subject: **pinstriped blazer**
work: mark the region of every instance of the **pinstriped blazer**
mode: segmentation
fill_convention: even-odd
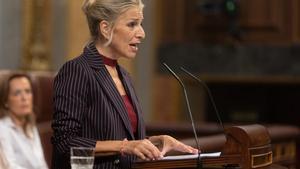
[[[77,147],[81,146],[94,148],[97,140],[122,140],[126,137],[128,140],[139,139],[145,138],[145,129],[144,122],[142,118],[142,112],[129,75],[122,67],[117,66],[118,72],[128,96],[130,97],[138,119],[138,126],[136,136],[133,135],[130,122],[124,102],[103,62],[101,57],[94,44],[90,43],[84,49],[82,55],[64,64],[55,78],[54,85],[54,112],[52,126],[54,133],[52,139],[53,148],[52,169],[66,169],[70,168],[70,156],[69,158],[70,147]],[[113,155],[115,156],[99,157],[95,157],[94,169],[98,169],[103,168],[107,169],[130,168],[130,164],[136,158],[133,156],[127,156]]]

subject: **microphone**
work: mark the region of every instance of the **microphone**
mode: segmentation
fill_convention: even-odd
[[[181,70],[190,76],[198,82],[199,82],[199,84],[203,86],[205,89],[207,93],[212,105],[213,105],[214,110],[217,116],[219,123],[221,126],[223,130],[224,133],[225,129],[224,126],[220,117],[220,114],[216,106],[215,102],[213,98],[210,90],[206,84],[205,82],[204,82],[199,78],[194,75],[193,74],[182,67],[180,67]]]
[[[167,68],[167,69],[177,80],[180,84],[183,90],[185,98],[186,104],[188,109],[189,115],[191,122],[194,135],[196,144],[198,149],[198,168],[202,168],[202,165],[200,155],[200,146],[198,140],[198,138],[194,123],[194,119],[193,118],[191,109],[187,93],[186,88],[184,84],[177,74],[165,63],[162,64]]]

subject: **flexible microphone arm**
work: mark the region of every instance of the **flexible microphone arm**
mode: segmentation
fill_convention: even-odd
[[[192,113],[190,106],[189,101],[186,90],[184,83],[182,81],[170,67],[165,63],[163,63],[163,64],[171,74],[175,77],[182,87],[184,93],[185,99],[189,114],[192,126],[195,139],[196,144],[198,149],[199,155],[198,157],[199,159],[200,162],[200,145],[199,145],[197,133],[195,127],[193,118]]]
[[[221,119],[220,116],[219,112],[216,106],[215,102],[213,98],[210,90],[206,84],[205,82],[204,82],[199,78],[194,75],[193,74],[182,67],[180,67],[180,69],[193,78],[197,81],[203,86],[204,86],[205,89],[208,94],[210,100],[216,113],[218,120],[223,130],[224,133],[225,129]]]

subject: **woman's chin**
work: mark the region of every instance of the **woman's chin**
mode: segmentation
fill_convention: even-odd
[[[20,117],[24,117],[30,115],[34,114],[33,113],[32,111],[23,111],[25,112],[21,112],[17,113],[17,116]]]
[[[136,57],[137,53],[133,52],[129,52],[131,53],[128,53],[122,56],[122,58],[130,59],[134,59]]]

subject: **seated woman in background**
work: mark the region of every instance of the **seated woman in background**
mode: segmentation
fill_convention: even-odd
[[[30,78],[25,74],[11,74],[7,79],[3,80],[0,90],[0,129],[1,133],[0,138],[0,142],[2,146],[3,154],[7,161],[8,167],[6,168],[13,169],[48,169],[44,156],[39,136],[35,122],[35,116],[33,112],[33,101],[32,84]]]

